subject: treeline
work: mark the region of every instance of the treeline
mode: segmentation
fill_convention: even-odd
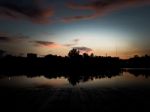
[[[132,58],[124,60],[119,58],[120,57],[110,57],[94,56],[94,54],[89,55],[85,53],[82,56],[78,50],[74,49],[73,49],[70,52],[69,50],[68,56],[64,57],[49,54],[44,57],[37,57],[37,55],[35,54],[28,54],[27,57],[23,57],[19,56],[20,57],[8,55],[2,56],[1,54],[0,59],[0,67],[1,71],[8,72],[12,72],[10,71],[16,72],[20,71],[29,72],[37,71],[38,73],[42,72],[57,71],[85,71],[89,72],[96,71],[102,70],[101,71],[109,69],[129,68],[150,68],[150,56],[146,55],[141,57],[137,56],[135,56]]]

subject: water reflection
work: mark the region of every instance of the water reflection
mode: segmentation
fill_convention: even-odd
[[[96,86],[103,87],[113,87],[134,86],[141,85],[145,86],[149,86],[150,84],[150,77],[149,79],[150,74],[150,70],[148,69],[120,69],[116,70],[112,70],[87,73],[81,73],[75,72],[75,71],[71,73],[67,72],[52,73],[43,75],[38,74],[38,75],[29,74],[19,75],[21,74],[12,75],[10,74],[0,75],[0,86],[11,86],[30,87],[71,87],[75,86],[88,87],[98,87]]]

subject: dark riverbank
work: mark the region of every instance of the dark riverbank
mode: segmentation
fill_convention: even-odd
[[[150,68],[150,56],[146,55],[141,57],[137,56],[127,59],[121,59],[118,57],[110,57],[95,56],[93,55],[89,56],[88,54],[80,55],[73,52],[73,53],[68,56],[64,57],[59,56],[55,55],[47,55],[44,57],[37,57],[36,54],[29,54],[28,57],[19,57],[8,55],[9,56],[0,57],[0,68],[1,68],[0,72],[24,72],[30,73],[34,72],[41,73],[56,72],[60,71],[65,72],[91,72],[104,71],[117,69],[124,68]]]

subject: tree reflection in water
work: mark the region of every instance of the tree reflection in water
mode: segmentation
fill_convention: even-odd
[[[80,83],[81,82],[88,82],[89,80],[105,78],[111,78],[113,77],[122,75],[123,72],[128,72],[133,75],[136,76],[136,77],[141,75],[145,77],[146,78],[148,78],[150,75],[150,70],[148,69],[113,69],[109,70],[94,71],[96,72],[93,71],[89,72],[90,71],[84,72],[74,71],[68,72],[62,71],[64,72],[55,72],[41,73],[37,74],[36,72],[25,73],[21,72],[23,73],[18,72],[20,73],[14,73],[8,74],[8,73],[2,76],[9,76],[7,77],[16,76],[20,76],[24,75],[28,77],[29,78],[40,76],[43,76],[47,78],[48,79],[56,78],[61,77],[63,77],[68,80],[69,83],[74,86]],[[11,75],[11,74],[15,74],[16,75]]]

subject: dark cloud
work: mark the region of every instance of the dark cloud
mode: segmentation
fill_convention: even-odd
[[[94,51],[90,48],[86,47],[72,47],[75,49],[79,50],[81,54],[84,53],[90,53]]]
[[[103,16],[113,11],[119,10],[125,8],[133,6],[141,5],[150,4],[150,0],[96,0],[98,1],[93,1],[89,3],[85,4],[81,4],[71,3],[67,4],[68,7],[75,10],[90,10],[94,11],[94,13],[90,15],[83,15],[77,16],[67,17],[63,19],[64,22],[68,22],[78,20],[86,19],[90,19],[95,18],[99,16]]]
[[[31,41],[31,43],[32,43],[36,46],[41,46],[53,48],[61,47],[62,46],[54,42],[46,41],[40,41],[36,40],[38,41]]]
[[[79,39],[75,39],[71,41],[73,42],[69,44],[60,44],[55,42],[49,41],[36,40],[34,41],[28,41],[31,43],[35,46],[46,47],[53,48],[57,48],[70,47],[77,45],[79,41]]]
[[[0,42],[11,42],[13,40],[11,38],[3,36],[0,36]]]
[[[33,41],[37,44],[47,46],[56,44],[54,42],[42,41]]]
[[[78,39],[74,39],[71,43],[67,44],[63,44],[65,45],[63,46],[70,47],[77,45],[80,40]]]
[[[90,19],[94,18],[94,15],[85,15],[83,16],[79,16],[67,17],[63,18],[63,20],[61,21],[65,22],[65,23],[74,21],[79,20]]]
[[[71,47],[75,45],[76,44],[66,44],[63,46],[70,47]]]
[[[22,42],[29,39],[29,37],[27,36],[25,36],[21,34],[11,34],[4,32],[0,32],[0,41],[1,43],[5,43],[12,42],[10,43],[17,42]]]
[[[0,17],[10,18],[15,20],[18,19],[29,20],[35,23],[47,23],[51,22],[50,16],[51,17],[53,15],[53,11],[51,7],[49,6],[43,5],[45,4],[45,0],[0,0]]]
[[[81,40],[77,39],[72,40],[76,43],[77,43]]]

